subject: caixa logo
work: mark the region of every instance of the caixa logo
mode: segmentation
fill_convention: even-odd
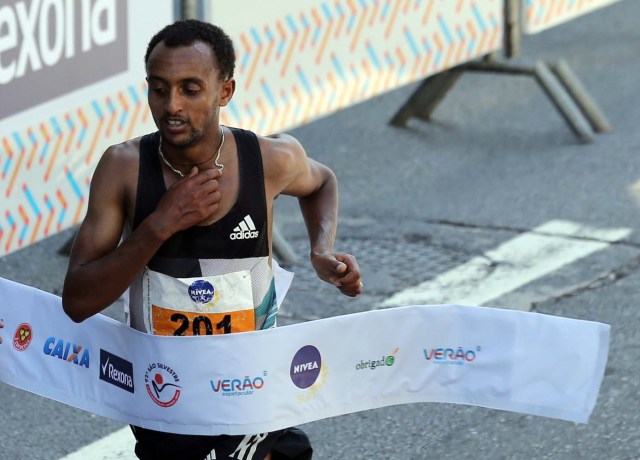
[[[469,349],[465,349],[461,347],[455,348],[437,348],[423,349],[423,353],[426,360],[434,362],[436,364],[448,364],[461,365],[475,361],[477,354],[481,351],[481,347],[477,346],[475,350]]]
[[[265,384],[265,379],[268,373],[265,370],[262,375],[254,377],[246,376],[243,378],[224,379],[212,380],[210,382],[212,389],[215,393],[219,393],[223,396],[244,396],[251,395],[256,391],[261,390]]]
[[[14,334],[13,343],[13,347],[18,351],[25,351],[29,346],[33,338],[32,327],[27,323],[23,323],[19,325]]]
[[[133,364],[126,360],[105,350],[101,349],[100,352],[100,372],[99,376],[100,380],[104,381],[131,393],[134,393],[134,383]]]
[[[299,388],[304,389],[308,388],[316,382],[320,373],[322,363],[320,353],[317,348],[311,345],[306,345],[299,350],[294,356],[290,368],[290,376],[294,384]]]
[[[177,373],[170,367],[162,363],[151,363],[147,368],[145,375],[145,383],[147,392],[153,401],[158,405],[162,407],[169,407],[175,404],[178,400],[181,392],[180,380]]]
[[[62,339],[57,339],[53,336],[46,339],[43,348],[44,354],[61,359],[66,361],[86,368],[90,368],[90,356],[89,349],[83,348],[84,347],[70,342],[66,342]]]

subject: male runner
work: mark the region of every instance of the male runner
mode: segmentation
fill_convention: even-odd
[[[277,307],[271,264],[271,240],[274,199],[281,194],[298,197],[310,239],[310,260],[319,277],[349,296],[357,296],[362,290],[359,268],[353,255],[333,253],[337,219],[337,180],[329,168],[307,157],[301,145],[289,135],[263,137],[244,130],[219,125],[219,110],[230,102],[236,88],[233,77],[235,54],[231,40],[219,27],[190,19],[167,26],[150,40],[145,58],[149,94],[148,101],[158,132],[109,147],[102,157],[93,176],[87,214],[74,240],[62,295],[64,310],[73,320],[79,322],[103,310],[127,291],[125,302],[129,325],[148,334],[186,335],[234,332],[274,327]],[[244,459],[311,458],[311,449],[305,434],[294,429],[252,436],[183,436],[132,427],[137,440],[136,453],[139,458],[162,459],[240,458]],[[214,309],[209,298],[196,299],[202,309],[179,306],[184,284],[195,278],[214,283],[224,279],[236,287],[229,295],[218,300],[239,308],[222,314]],[[248,272],[251,281],[239,283]],[[248,298],[253,308],[242,308]]]

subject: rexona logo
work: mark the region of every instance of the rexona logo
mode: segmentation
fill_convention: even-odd
[[[317,348],[311,345],[306,345],[297,352],[293,358],[290,369],[290,375],[293,382],[296,386],[302,389],[306,389],[315,383],[319,376],[322,362],[320,353]]]
[[[481,346],[477,346],[475,350],[467,349],[461,347],[455,348],[437,348],[423,349],[423,353],[426,360],[431,361],[436,364],[446,364],[461,365],[472,362],[476,359],[477,355],[481,350]]]
[[[127,25],[127,0],[1,0],[0,5],[0,86],[3,96],[0,108],[0,118],[20,111],[79,88],[127,70],[128,62]]]
[[[388,367],[393,365],[395,361],[395,356],[399,350],[399,348],[395,348],[391,354],[387,356],[383,356],[379,359],[374,359],[365,361],[361,359],[360,363],[356,364],[356,369],[361,370],[368,369],[373,370],[377,369],[381,367]]]
[[[101,349],[100,352],[100,371],[99,378],[104,381],[129,392],[134,393],[133,367],[132,363],[124,359],[105,350]]]
[[[214,293],[214,289],[213,285],[209,282],[205,280],[196,280],[189,286],[188,291],[189,295],[193,301],[198,303],[205,304],[209,302],[213,299]]]
[[[23,323],[19,325],[14,334],[13,343],[13,347],[18,351],[25,351],[29,346],[32,340],[33,336],[32,327],[27,323]]]
[[[177,374],[173,369],[166,365],[161,363],[151,363],[147,368],[145,375],[145,383],[148,394],[155,403],[162,407],[169,407],[175,404],[178,400],[181,392],[180,380]]]
[[[252,219],[251,219],[250,215],[246,215],[242,221],[235,227],[230,235],[230,239],[232,240],[253,239],[258,238],[259,234]]]
[[[62,339],[56,339],[56,337],[50,337],[45,340],[43,350],[44,354],[61,359],[74,364],[88,368],[90,367],[90,355],[89,350],[80,345],[77,345],[70,342],[66,342]]]
[[[232,378],[213,380],[210,381],[212,389],[215,393],[219,393],[223,396],[246,396],[254,394],[254,392],[262,389],[265,384],[265,379],[267,375],[267,371],[264,371],[262,376],[253,377],[247,376],[243,378]]]

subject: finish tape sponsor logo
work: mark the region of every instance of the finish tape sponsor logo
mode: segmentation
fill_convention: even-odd
[[[379,359],[374,359],[366,361],[362,360],[355,366],[356,370],[363,370],[367,369],[370,370],[374,370],[378,369],[382,367],[388,367],[392,366],[395,362],[395,356],[399,350],[399,348],[395,348],[391,354],[387,356],[383,356]]]
[[[223,396],[227,396],[231,397],[236,396],[246,396],[251,395],[264,388],[266,378],[268,374],[265,370],[261,376],[254,377],[246,376],[243,378],[233,378],[213,380],[210,381],[211,386],[214,393],[219,393]]]
[[[145,375],[145,383],[147,391],[152,400],[158,405],[162,407],[169,407],[174,405],[178,400],[181,392],[180,379],[176,372],[170,367],[162,363],[151,363],[147,368]]]
[[[461,347],[453,348],[428,348],[423,349],[423,353],[426,360],[434,363],[435,364],[443,364],[462,365],[474,362],[481,350],[481,346],[477,346],[475,350],[471,349],[465,349]]]
[[[133,364],[126,360],[105,350],[101,349],[100,352],[100,371],[99,378],[104,381],[129,392],[134,394],[134,383]]]
[[[310,344],[301,348],[295,355],[292,361],[290,369],[290,375],[293,382],[298,388],[304,389],[308,388],[315,383],[319,376],[322,363],[320,353],[318,349]]]
[[[24,351],[28,348],[31,343],[33,336],[32,327],[27,323],[23,323],[19,325],[14,334],[13,341],[13,347],[18,351]]]
[[[0,90],[3,95],[0,107],[0,119],[77,89],[102,80],[127,70],[128,66],[127,15],[127,0],[3,0],[0,4]]]
[[[46,355],[60,359],[86,368],[90,368],[90,354],[89,349],[85,348],[81,345],[78,345],[52,336],[46,339],[43,347],[43,351]]]

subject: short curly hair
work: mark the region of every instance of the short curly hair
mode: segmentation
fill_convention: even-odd
[[[158,43],[163,42],[168,47],[173,48],[190,45],[197,41],[201,41],[208,44],[213,52],[217,61],[220,79],[223,81],[233,77],[235,66],[235,53],[233,43],[229,36],[219,27],[209,23],[192,19],[177,21],[165,27],[153,36],[148,45],[144,59],[146,67],[152,51]]]

